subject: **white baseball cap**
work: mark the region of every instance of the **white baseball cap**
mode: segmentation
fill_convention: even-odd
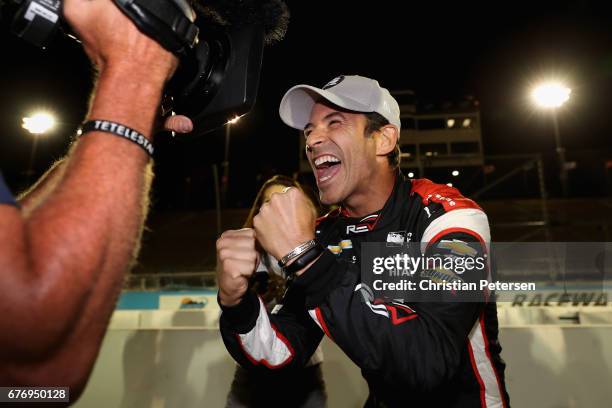
[[[297,85],[287,91],[281,101],[279,110],[280,116],[284,123],[293,128],[303,130],[309,121],[312,108],[318,99],[322,98],[339,107],[352,111],[366,113],[377,112],[400,130],[401,126],[399,105],[386,88],[381,87],[376,80],[356,75],[335,77],[321,88],[305,85]]]

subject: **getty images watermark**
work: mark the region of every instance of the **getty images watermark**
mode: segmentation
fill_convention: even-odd
[[[454,302],[481,302],[485,300],[495,300],[503,302],[515,302],[530,299],[549,299],[556,296],[569,304],[595,300],[598,304],[607,303],[609,283],[612,288],[612,243],[490,243],[486,247],[479,243],[454,239],[441,241],[431,245],[424,243],[362,243],[360,260],[362,284],[376,299],[397,299],[407,302],[449,301]]]
[[[402,278],[398,281],[386,281],[382,278],[373,280],[373,290],[384,290],[461,291],[482,291],[487,290],[491,291],[502,290],[507,291],[512,290],[535,291],[537,286],[532,282],[510,282],[490,281],[487,277],[487,255],[477,256],[442,256],[438,254],[431,256],[422,255],[415,257],[405,253],[382,257],[373,258],[372,274],[377,275],[385,275],[396,278]],[[483,279],[477,281],[463,280],[460,276],[466,276],[471,275],[468,279],[474,279],[479,276]],[[416,274],[422,279],[414,279]],[[466,244],[466,248],[470,247]]]

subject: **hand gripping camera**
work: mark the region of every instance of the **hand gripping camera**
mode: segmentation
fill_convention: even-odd
[[[226,123],[233,118],[248,113],[254,105],[258,88],[264,45],[281,40],[286,30],[289,14],[286,5],[280,0],[207,0],[199,1],[177,0],[112,0],[127,15],[140,30],[180,58],[179,68],[165,88],[163,102],[164,111],[172,111],[190,117],[194,124],[193,135],[201,135]],[[67,25],[62,24],[62,0],[0,0],[0,12],[12,14],[12,30],[16,35],[37,46],[44,47],[59,29],[70,35]]]

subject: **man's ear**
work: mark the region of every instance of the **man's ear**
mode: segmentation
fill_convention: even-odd
[[[390,124],[380,127],[376,140],[376,156],[385,156],[394,150],[398,142],[399,138],[399,134],[398,129],[394,126]]]

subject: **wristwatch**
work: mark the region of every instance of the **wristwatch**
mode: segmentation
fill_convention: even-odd
[[[322,245],[317,242],[313,240],[314,244],[295,258],[293,258],[294,260],[290,265],[282,267],[287,276],[291,276],[300,270],[304,268],[310,263],[316,259],[323,253],[324,249]]]

